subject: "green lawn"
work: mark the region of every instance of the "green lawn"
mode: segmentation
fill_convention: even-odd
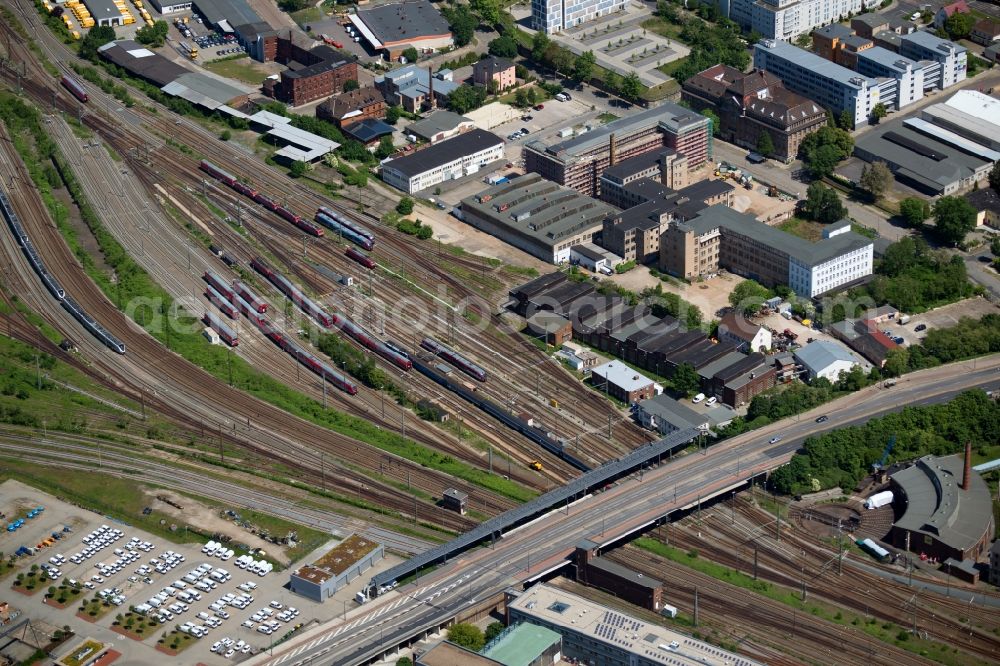
[[[683,27],[682,25],[670,23],[659,17],[653,17],[645,21],[641,24],[643,28],[666,38],[680,41],[680,37]]]
[[[173,630],[166,634],[157,641],[162,646],[178,652],[182,651],[194,643],[197,639],[189,634]]]
[[[656,68],[656,69],[669,76],[673,77],[675,72],[686,62],[687,56],[679,58]]]
[[[289,15],[298,25],[303,26],[310,23],[322,20],[325,17],[323,11],[318,7],[309,7],[304,9],[289,13]]]
[[[248,56],[244,55],[233,59],[226,59],[203,63],[204,68],[221,76],[241,81],[251,85],[260,85],[267,76],[267,72]]]
[[[119,614],[116,618],[113,624],[120,627],[124,630],[141,638],[146,638],[150,636],[160,624],[155,618],[131,612],[128,612],[123,615]]]
[[[599,115],[597,119],[602,123],[609,123],[613,121],[618,119],[620,117],[612,113],[606,112]]]
[[[806,220],[796,217],[792,217],[778,225],[778,229],[807,240],[815,242],[821,239],[824,226],[818,222]]]
[[[104,601],[95,597],[83,603],[79,609],[79,613],[89,617],[96,621],[115,608],[110,602]]]

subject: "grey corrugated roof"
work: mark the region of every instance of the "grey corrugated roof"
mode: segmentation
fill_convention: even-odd
[[[961,454],[943,457],[925,456],[906,469],[892,475],[892,480],[901,487],[906,496],[907,504],[905,512],[895,523],[900,528],[932,535],[942,542],[956,549],[966,549],[975,545],[985,532],[991,519],[991,500],[989,490],[980,475],[976,473],[971,475],[971,488],[967,491],[960,489],[963,475],[964,461]]]
[[[671,433],[660,439],[640,447],[621,457],[583,474],[567,483],[501,515],[491,518],[449,542],[419,554],[402,563],[377,574],[371,580],[371,586],[379,587],[409,575],[422,568],[460,552],[497,534],[524,523],[550,510],[571,498],[578,497],[587,490],[604,485],[609,481],[660,457],[665,453],[693,440],[701,434],[697,429],[682,429]]]
[[[797,350],[794,355],[799,362],[814,372],[820,372],[837,361],[858,362],[847,347],[838,342],[823,340],[815,340]]]
[[[956,53],[967,52],[966,48],[956,43],[940,38],[929,32],[922,30],[915,31],[915,32],[901,36],[901,42],[914,44],[933,51],[943,52],[942,49],[947,50],[954,49]]]
[[[878,46],[859,52],[857,55],[859,62],[863,60],[868,60],[901,73],[906,72],[908,67],[914,70],[919,69],[918,63],[897,53],[880,46]]]
[[[161,86],[168,84],[189,71],[183,67],[131,40],[118,40],[101,46],[98,50],[102,57],[140,77]]]
[[[494,134],[477,128],[432,145],[407,156],[391,160],[385,165],[406,176],[411,177],[452,162],[461,157],[473,154],[497,145],[502,145],[504,141]]]
[[[753,238],[781,252],[807,266],[814,266],[849,252],[871,244],[872,240],[852,232],[843,233],[813,243],[760,222],[750,215],[739,212],[723,204],[716,204],[703,210],[696,216],[686,222],[678,224],[678,228],[688,228],[698,235],[702,235],[716,228],[724,227],[736,232]]]
[[[627,580],[636,585],[650,589],[658,589],[663,586],[662,582],[627,568],[615,562],[600,557],[589,560],[588,564],[593,567],[600,569],[617,577]]]
[[[91,15],[95,20],[117,18],[123,17],[120,11],[111,0],[84,0],[84,3]]]
[[[189,72],[179,76],[171,83],[161,88],[165,93],[181,97],[193,103],[212,109],[219,107],[238,97],[246,95],[244,91],[222,82],[218,80],[196,72]]]
[[[357,15],[382,44],[405,41],[426,36],[449,34],[450,30],[447,22],[433,5],[426,0],[408,0],[404,2],[357,10]]]
[[[406,133],[412,133],[421,138],[429,138],[441,132],[453,131],[463,123],[471,123],[471,120],[463,116],[447,110],[439,110],[422,119],[410,124],[406,129]]]
[[[261,17],[253,10],[245,0],[192,0],[194,5],[210,24],[217,25],[223,21],[227,21],[232,26],[257,23],[262,21]]]
[[[639,406],[644,412],[665,420],[676,428],[695,428],[708,422],[708,418],[665,394],[662,394],[639,402]]]

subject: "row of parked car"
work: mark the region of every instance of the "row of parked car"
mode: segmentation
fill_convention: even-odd
[[[234,641],[227,636],[211,646],[211,651],[227,658],[231,658],[237,653],[249,653],[252,647],[243,640]]]
[[[197,45],[203,48],[207,48],[215,46],[220,46],[224,44],[229,44],[234,43],[236,39],[235,35],[229,34],[224,35],[216,33],[213,33],[202,36],[193,37],[193,40]]]

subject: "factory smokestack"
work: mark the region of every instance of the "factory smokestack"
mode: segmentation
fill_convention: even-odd
[[[616,162],[616,141],[615,134],[611,133],[609,140],[609,166],[615,166]]]
[[[961,487],[962,489],[967,491],[970,489],[971,481],[971,441],[967,441],[965,445],[964,468],[963,479]]]
[[[436,108],[436,102],[434,94],[433,73],[433,69],[430,67],[428,67],[429,85],[430,108],[432,110]]]

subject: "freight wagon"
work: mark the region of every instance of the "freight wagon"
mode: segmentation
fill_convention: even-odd
[[[74,79],[64,75],[61,80],[61,84],[80,101],[85,103],[89,101],[89,96],[84,87]]]

